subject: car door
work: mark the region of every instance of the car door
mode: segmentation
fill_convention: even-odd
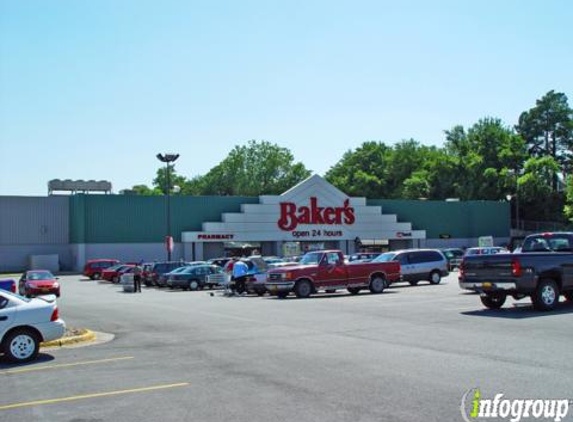
[[[199,280],[200,286],[202,286],[206,283],[206,279],[209,272],[209,267],[200,267],[196,269],[197,279]]]
[[[318,285],[323,287],[326,289],[338,286],[346,285],[347,279],[346,267],[339,254],[335,252],[328,252],[330,253],[325,253],[321,261],[317,274]]]
[[[428,262],[432,260],[431,259],[427,251],[417,251],[408,253],[408,259],[412,268],[411,276],[411,280],[414,281],[426,280],[427,279],[431,269],[431,264]]]
[[[409,257],[409,253],[400,253],[395,256],[393,260],[400,263],[400,269],[403,282],[404,281],[411,281],[414,267],[410,264]]]

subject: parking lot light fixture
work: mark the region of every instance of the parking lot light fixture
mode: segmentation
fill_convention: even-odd
[[[178,159],[180,155],[175,153],[168,153],[164,154],[158,153],[156,156],[158,160],[166,164],[166,185],[165,189],[166,203],[166,234],[166,238],[167,260],[171,262],[171,248],[172,242],[170,241],[171,237],[171,213],[170,209],[171,177],[171,170],[174,165],[173,163]]]

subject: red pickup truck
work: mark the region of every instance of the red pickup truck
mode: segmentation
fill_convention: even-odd
[[[305,298],[320,290],[324,290],[328,292],[335,291],[339,289],[346,289],[352,294],[357,294],[363,289],[369,289],[371,293],[380,293],[393,282],[400,280],[400,264],[394,261],[375,263],[369,262],[345,263],[343,253],[338,250],[326,250],[307,253],[296,266],[290,266],[269,270],[265,286],[270,293],[281,298],[285,297],[292,291],[298,298]]]

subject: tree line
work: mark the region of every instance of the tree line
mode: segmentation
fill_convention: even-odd
[[[531,109],[522,112],[514,126],[507,125],[498,118],[490,117],[482,118],[468,128],[458,125],[445,131],[445,141],[442,147],[424,145],[413,138],[390,144],[380,141],[368,141],[344,154],[324,175],[328,181],[349,195],[374,198],[417,199],[443,200],[447,198],[457,198],[465,200],[511,200],[513,204],[518,196],[521,219],[564,222],[568,219],[573,220],[573,178],[569,177],[573,168],[573,113],[566,95],[552,90],[539,99]],[[234,195],[255,196],[267,194],[280,194],[312,174],[288,149],[266,141],[251,140],[244,145],[237,146],[218,164],[205,174],[188,178],[172,171],[170,186],[178,186],[182,195]],[[124,192],[142,195],[160,195],[167,192],[166,168],[160,168],[151,186],[137,185]]]

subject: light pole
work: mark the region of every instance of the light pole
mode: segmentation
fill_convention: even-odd
[[[166,216],[166,226],[167,226],[165,242],[167,251],[167,261],[171,261],[171,256],[172,252],[173,242],[171,234],[171,219],[170,202],[171,180],[171,169],[173,165],[169,164],[175,162],[179,158],[179,154],[167,153],[169,154],[160,154],[160,153],[156,155],[159,161],[166,163]]]
[[[519,224],[520,226],[519,205],[519,197],[517,191],[516,191],[515,195],[508,194],[506,197],[507,201],[510,202],[510,206],[511,204],[511,199],[515,197],[515,220],[516,224],[515,225],[517,230],[519,230],[520,229]]]

